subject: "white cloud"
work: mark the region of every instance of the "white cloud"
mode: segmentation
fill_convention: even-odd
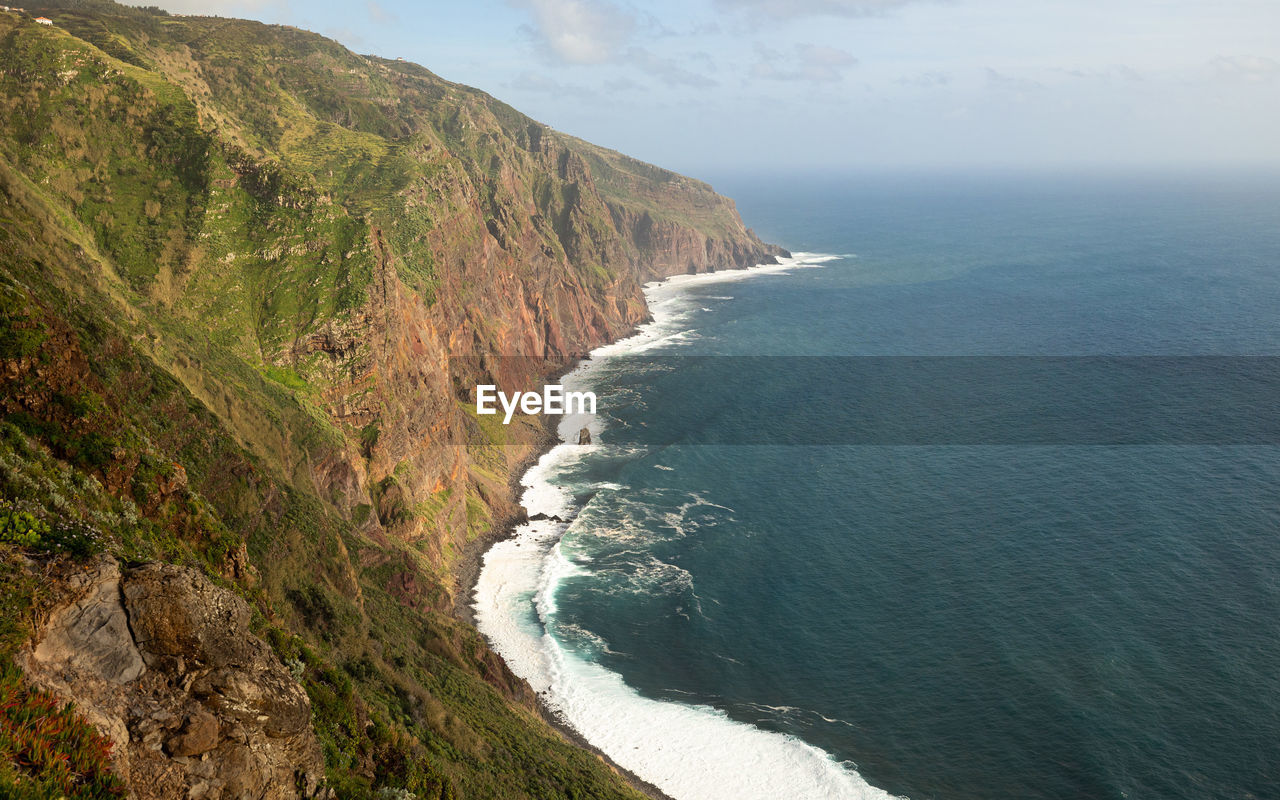
[[[369,18],[376,24],[395,24],[399,21],[396,15],[388,11],[385,7],[375,0],[366,0],[366,7],[369,14]]]
[[[1212,75],[1220,79],[1253,83],[1269,83],[1280,78],[1280,62],[1266,57],[1248,55],[1250,56],[1220,56],[1212,60],[1209,65]]]
[[[797,81],[815,83],[829,83],[841,80],[845,71],[859,63],[853,55],[841,49],[809,44],[796,44],[790,57],[757,43],[756,47],[757,59],[750,69],[751,76],[758,79],[784,81]]]
[[[624,77],[617,79],[611,80],[604,82],[604,89],[609,92],[613,93],[624,92],[632,92],[643,88],[641,85],[629,78]]]
[[[658,55],[640,47],[632,47],[627,52],[627,62],[637,67],[647,74],[670,86],[677,87],[687,87],[705,89],[718,85],[716,81],[702,74],[685,68],[674,59]],[[709,64],[709,55],[694,55]]]
[[[532,25],[526,29],[553,60],[574,64],[598,64],[613,60],[630,40],[636,28],[636,20],[632,15],[613,5],[602,0],[517,0],[516,5],[527,8],[532,13]]]
[[[684,62],[633,43],[635,39],[671,38],[671,31],[650,14],[639,18],[621,7],[602,0],[512,0],[513,4],[528,9],[533,23],[525,29],[553,62],[570,65],[589,65],[612,64],[634,68],[668,86],[706,89],[715,86],[717,82],[698,71],[689,69]],[[683,61],[700,61],[708,72],[715,69],[707,53],[696,53]]]
[[[532,93],[543,93],[556,96],[570,96],[585,99],[598,99],[598,93],[592,89],[580,85],[563,83],[540,73],[529,71],[524,71],[506,85],[507,87],[518,91]]]
[[[896,83],[902,86],[922,88],[932,88],[945,87],[951,83],[951,76],[946,73],[935,71],[930,71],[898,78]]]
[[[1129,66],[1121,64],[1115,64],[1099,68],[1062,68],[1055,71],[1076,79],[1103,83],[1124,82],[1140,82],[1144,80],[1143,74]]]
[[[1037,92],[1045,89],[1044,85],[1037,81],[1023,77],[1011,76],[991,68],[986,68],[987,86],[1000,91],[1008,91],[1020,96],[1028,93]]]
[[[778,19],[819,16],[862,17],[879,15],[917,0],[715,0],[717,6],[727,10],[735,10]]]

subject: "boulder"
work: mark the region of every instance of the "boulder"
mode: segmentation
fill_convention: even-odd
[[[78,599],[54,610],[44,628],[44,634],[31,657],[48,668],[82,672],[116,684],[123,684],[137,679],[145,669],[143,659],[130,632],[128,619],[121,601],[119,569],[113,560],[105,559],[86,572],[76,574],[69,582],[73,590],[79,593]]]
[[[202,574],[179,566],[166,564],[149,564],[129,572],[123,582],[123,594],[133,628],[133,635],[147,663],[152,666],[163,665],[180,674],[195,669],[250,664],[258,657],[246,632],[253,612],[242,599],[219,587]]]
[[[321,749],[312,729],[309,697],[267,644],[250,632],[251,609],[245,601],[195,570],[168,564],[149,564],[124,572],[108,557],[85,569],[77,568],[54,588],[62,597],[36,635],[36,644],[17,659],[30,683],[74,703],[80,713],[112,739],[114,767],[129,785],[131,799],[256,797],[265,800],[332,797],[323,784],[324,765]]]
[[[217,717],[202,709],[197,709],[189,715],[181,733],[171,738],[167,748],[172,755],[189,757],[199,755],[214,749],[219,744],[220,728]]]

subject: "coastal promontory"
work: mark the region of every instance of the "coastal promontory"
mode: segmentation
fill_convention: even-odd
[[[781,253],[745,228],[733,204],[705,184],[549,129],[484,92],[447,81],[412,63],[355,53],[324,37],[289,27],[126,7],[102,0],[71,0],[0,12],[0,602],[0,696],[0,794],[40,797],[637,797],[637,791],[600,758],[570,743],[540,718],[533,694],[456,614],[464,556],[517,512],[511,475],[534,451],[534,442],[473,413],[467,389],[478,383],[537,384],[646,319],[642,284],[669,275],[753,265]]]

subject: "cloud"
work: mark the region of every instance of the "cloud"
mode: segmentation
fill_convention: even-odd
[[[626,77],[606,81],[604,85],[605,90],[611,93],[630,92],[644,88],[640,84]]]
[[[716,81],[676,60],[633,43],[637,38],[656,39],[673,37],[672,31],[650,14],[637,15],[605,0],[510,0],[514,5],[528,9],[533,21],[525,29],[549,58],[560,64],[583,65],[615,64],[633,68],[669,86],[705,89],[718,85]],[[707,71],[715,71],[708,54],[698,52],[687,59],[702,62]]]
[[[718,86],[717,81],[699,73],[686,69],[673,59],[655,54],[645,48],[633,47],[627,51],[626,61],[669,86],[678,87],[687,87],[703,89]]]
[[[754,15],[782,19],[817,16],[864,17],[880,15],[897,8],[920,0],[714,0],[717,6],[728,11],[740,11]]]
[[[579,85],[562,83],[545,75],[529,71],[523,71],[513,80],[506,84],[507,88],[522,92],[535,93],[542,93],[561,97],[570,96],[585,99],[598,99],[599,95],[595,90]]]
[[[200,16],[241,16],[257,13],[264,9],[283,9],[288,5],[286,0],[163,0],[155,4],[172,13]]]
[[[646,36],[653,39],[674,37],[679,35],[678,31],[669,26],[660,18],[656,15],[648,12],[639,12],[638,24]]]
[[[704,50],[688,53],[688,59],[693,62],[697,62],[703,65],[703,71],[708,72],[715,72],[717,68],[715,60],[710,53]]]
[[[782,81],[794,81],[814,83],[828,83],[842,80],[845,71],[858,63],[857,59],[846,51],[835,48],[806,44],[796,44],[792,55],[788,56],[757,43],[756,47],[757,59],[750,69],[750,75],[755,79]]]
[[[573,64],[598,64],[613,60],[631,39],[637,26],[635,16],[603,0],[513,0],[513,5],[527,8],[532,16],[532,24],[525,28],[546,54],[556,61]]]
[[[395,24],[399,22],[396,16],[375,0],[366,0],[366,7],[370,18],[375,24],[386,25]]]
[[[1029,79],[1007,75],[991,68],[986,69],[987,82],[990,87],[995,89],[1013,92],[1019,95],[1042,90],[1046,87],[1042,83]]]
[[[1128,82],[1141,82],[1145,79],[1142,74],[1133,68],[1122,64],[1117,64],[1100,68],[1086,69],[1075,68],[1071,69],[1058,69],[1054,71],[1076,79],[1105,83]]]
[[[951,80],[950,74],[934,71],[929,71],[899,78],[896,83],[903,86],[923,88],[935,88],[949,85]]]
[[[1210,74],[1219,79],[1252,83],[1270,83],[1280,77],[1280,62],[1267,57],[1251,56],[1219,56],[1209,63]]]

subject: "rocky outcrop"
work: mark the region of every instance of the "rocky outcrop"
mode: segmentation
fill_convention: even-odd
[[[96,570],[73,575],[69,583],[71,589],[81,591],[78,599],[59,608],[51,614],[46,627],[46,634],[35,648],[33,657],[37,662],[62,671],[94,675],[109,683],[126,684],[136,680],[145,670],[143,659],[131,636],[128,619],[121,601],[119,569],[114,562],[104,562]]]
[[[685,273],[692,274],[744,267],[765,263],[776,263],[776,257],[787,253],[783,249],[760,242],[753,232],[743,227],[735,209],[730,217],[738,224],[732,234],[718,237],[669,219],[657,218],[648,211],[638,212],[620,203],[610,202],[608,209],[614,224],[621,235],[635,246],[638,256],[633,265],[641,283]],[[729,208],[733,208],[732,200],[716,197]]]
[[[113,741],[114,769],[128,782],[131,798],[264,798],[268,800],[325,797],[322,753],[311,726],[311,707],[305,691],[265,643],[249,632],[249,605],[193,569],[153,563],[122,572],[114,560],[104,558],[85,568],[72,567],[57,585],[65,599],[49,613],[32,646],[18,659],[30,683],[75,703],[81,714]]]

